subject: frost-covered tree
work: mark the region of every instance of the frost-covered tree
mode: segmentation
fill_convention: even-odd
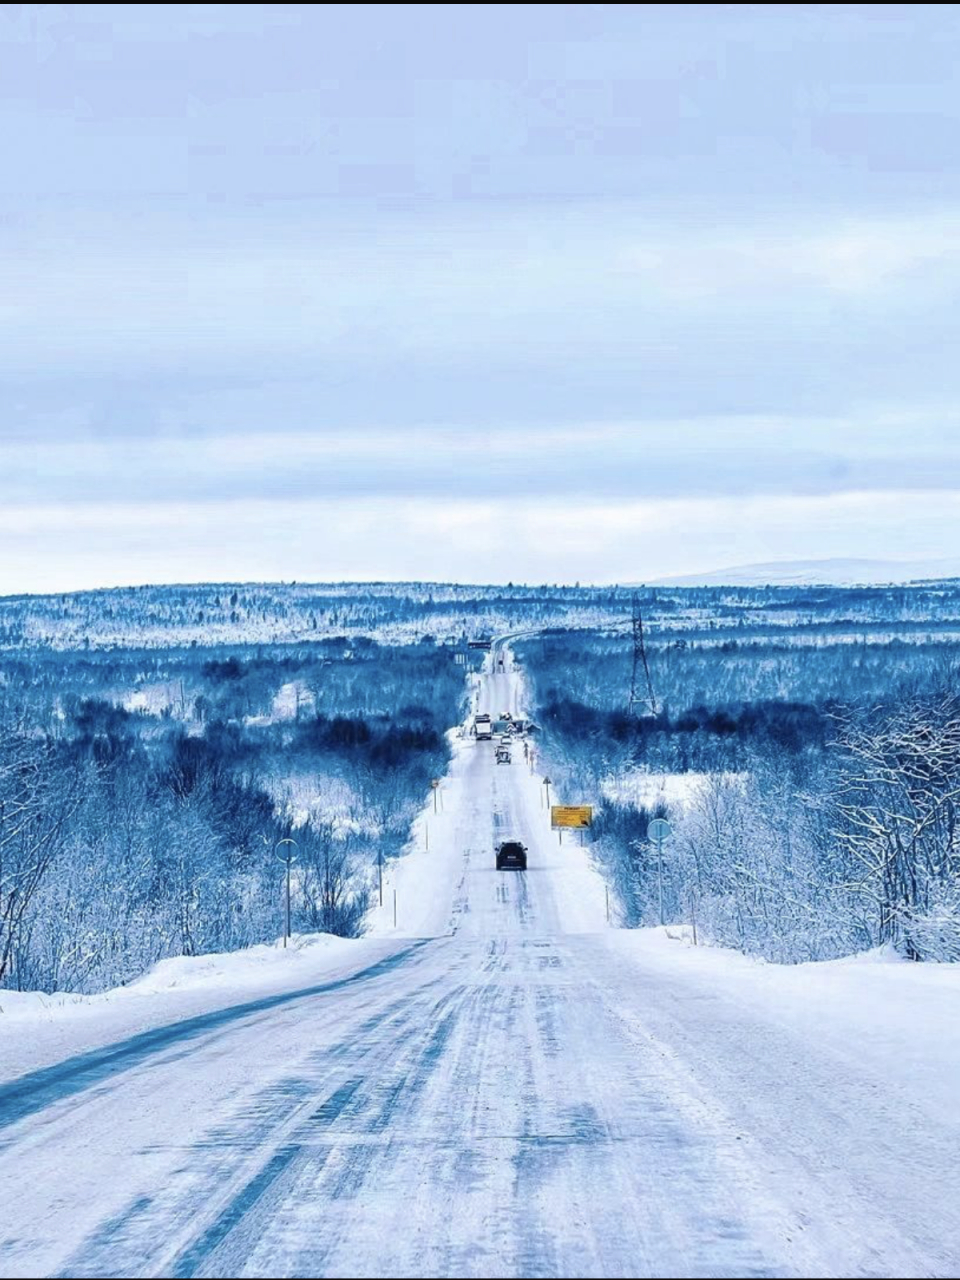
[[[839,736],[837,769],[830,801],[834,835],[849,864],[848,888],[867,904],[876,942],[893,942],[912,958],[960,959],[960,699],[950,691],[915,697],[843,722]]]
[[[78,777],[60,769],[55,746],[12,734],[0,736],[0,984],[4,981],[12,968],[17,967],[23,947],[24,929],[32,904],[64,842],[70,818],[79,806],[81,793]]]
[[[332,824],[326,823],[298,830],[298,881],[303,904],[302,914],[307,928],[345,936],[354,936],[360,931],[368,903],[368,883],[357,840],[348,832],[335,830]]]

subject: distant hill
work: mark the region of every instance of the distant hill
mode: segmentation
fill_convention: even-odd
[[[702,586],[814,585],[846,586],[903,583],[921,580],[936,580],[960,577],[960,557],[959,558],[903,561],[843,558],[803,561],[784,561],[749,564],[697,574],[671,576],[658,579],[649,585]]]

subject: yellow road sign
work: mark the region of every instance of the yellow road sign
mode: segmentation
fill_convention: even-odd
[[[592,805],[569,806],[553,805],[551,809],[551,824],[554,829],[561,828],[586,828],[591,825],[593,809]]]

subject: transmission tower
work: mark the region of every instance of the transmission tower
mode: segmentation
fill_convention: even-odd
[[[645,704],[649,706],[650,715],[657,715],[657,706],[645,649],[642,614],[638,594],[632,596],[632,635],[633,649],[631,679],[628,711],[632,715],[636,715],[638,706]],[[646,693],[641,695],[638,685],[639,674],[642,666]]]

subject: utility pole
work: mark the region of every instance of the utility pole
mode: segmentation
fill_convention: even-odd
[[[632,618],[631,622],[632,640],[632,666],[628,710],[631,715],[635,715],[638,704],[648,703],[652,716],[657,714],[657,707],[645,648],[642,613],[638,594],[634,593],[632,597]],[[639,689],[639,674],[641,666],[645,677],[646,697],[641,695]]]

